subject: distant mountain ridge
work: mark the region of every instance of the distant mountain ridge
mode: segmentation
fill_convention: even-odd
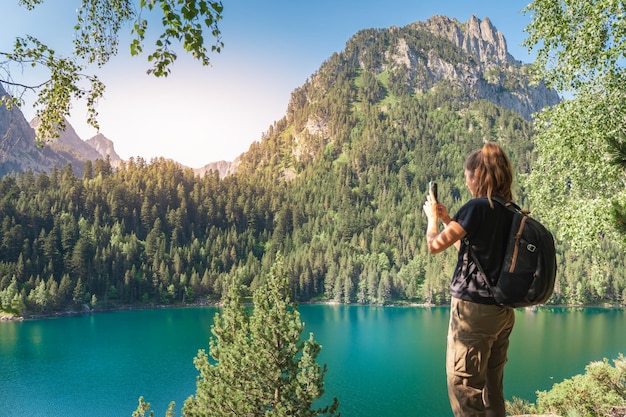
[[[107,138],[103,134],[99,133],[97,135],[85,141],[85,143],[89,144],[92,148],[96,150],[101,157],[109,156],[112,163],[118,163],[122,160],[117,154],[114,148],[114,142]]]
[[[66,119],[66,126],[65,130],[61,132],[59,138],[52,141],[48,144],[53,150],[65,152],[75,155],[78,160],[83,159],[93,161],[97,159],[104,159],[109,157],[112,166],[117,166],[122,160],[115,151],[113,142],[100,133],[88,140],[82,140],[71,125]],[[30,125],[35,131],[38,127],[40,122],[37,117],[30,122]]]
[[[287,129],[293,132],[294,142],[289,150],[283,149],[284,155],[297,161],[312,160],[322,145],[317,138],[311,142],[312,137],[321,137],[324,144],[332,143],[336,139],[332,129],[332,116],[312,107],[320,105],[333,90],[335,81],[349,73],[357,71],[377,79],[366,81],[374,83],[367,99],[373,103],[404,94],[420,95],[450,87],[463,100],[487,100],[502,108],[512,110],[529,120],[535,112],[559,102],[558,94],[541,83],[535,84],[530,79],[528,67],[509,54],[505,38],[486,17],[482,21],[473,15],[465,24],[446,16],[435,16],[424,22],[416,22],[401,28],[365,29],[358,32],[347,42],[344,50],[334,54],[300,87],[293,91],[285,117],[270,129],[259,142],[255,142],[237,160],[212,162],[193,170],[197,176],[216,170],[221,177],[279,160],[276,155],[267,152],[265,148],[276,148],[272,143]],[[16,109],[9,111],[2,107],[0,113],[0,175],[27,170],[44,171],[70,163],[76,172],[80,171],[85,161],[108,156],[114,166],[122,161],[115,151],[113,142],[100,134],[85,141],[80,139],[70,124],[58,140],[42,149],[33,146],[34,131],[27,126],[20,111]],[[282,165],[282,176],[292,179],[295,174],[290,162]],[[294,123],[296,115],[308,112],[306,121]],[[36,127],[37,121],[33,119],[32,126]],[[5,94],[1,87],[0,94]]]
[[[70,163],[75,174],[82,175],[85,162],[108,158],[112,166],[116,167],[122,160],[115,151],[113,142],[100,133],[87,141],[83,141],[77,134],[70,123],[66,121],[66,128],[57,139],[53,140],[41,147],[37,146],[35,140],[35,130],[39,124],[37,117],[28,124],[19,108],[8,110],[3,105],[0,109],[0,176],[13,173],[24,172],[30,170],[36,173],[43,172],[50,172],[54,167],[61,168]],[[6,95],[4,89],[0,85],[0,95]]]
[[[54,167],[61,168],[70,163],[75,174],[81,177],[84,167],[85,161],[108,158],[112,167],[116,167],[124,161],[116,152],[114,142],[101,133],[97,134],[90,139],[84,140],[80,138],[70,123],[66,120],[66,127],[59,137],[41,147],[37,147],[35,140],[35,131],[40,123],[36,117],[28,124],[20,109],[14,108],[8,111],[3,105],[0,109],[0,177],[7,174],[23,172],[30,170],[36,173],[43,172],[50,172]],[[212,162],[202,167],[193,170],[196,175],[204,176],[211,171],[216,171],[220,177],[231,175],[238,164],[238,158],[234,161],[222,161]],[[0,96],[7,94],[0,84]]]
[[[196,175],[203,176],[207,174],[211,171],[215,171],[222,178],[226,176],[231,175],[235,172],[238,165],[240,161],[240,157],[238,157],[233,161],[227,161],[223,160],[209,163],[202,167],[193,170]]]

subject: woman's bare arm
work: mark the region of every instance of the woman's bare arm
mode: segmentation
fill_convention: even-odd
[[[460,239],[466,235],[466,231],[459,223],[452,221],[445,206],[436,202],[433,196],[429,195],[424,205],[424,211],[428,219],[427,233],[426,234],[429,253],[433,254],[441,252],[453,245],[458,249],[460,248]],[[438,222],[440,217],[445,226],[443,230],[439,233]]]
[[[450,221],[447,225],[440,233],[427,233],[427,241],[429,253],[434,254],[441,252],[453,245],[458,249],[460,248],[460,241],[466,234],[466,232],[460,224],[454,221]]]

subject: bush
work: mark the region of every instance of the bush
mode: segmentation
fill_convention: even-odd
[[[614,360],[615,367],[611,366],[607,359],[590,363],[585,369],[585,374],[577,375],[560,383],[555,384],[550,391],[538,391],[537,408],[541,413],[551,413],[562,416],[591,417],[606,417],[614,406],[626,406],[626,359],[621,353],[618,358]]]

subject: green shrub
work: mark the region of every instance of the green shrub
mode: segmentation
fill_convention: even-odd
[[[626,359],[621,353],[618,358],[614,360],[615,367],[611,366],[607,359],[590,363],[585,369],[585,374],[577,375],[560,383],[555,384],[550,391],[539,391],[537,398],[537,409],[542,413],[551,413],[562,416],[573,417],[602,417],[607,416],[613,406],[626,406]]]

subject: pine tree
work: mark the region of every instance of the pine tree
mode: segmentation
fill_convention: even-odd
[[[74,306],[78,307],[79,306],[84,302],[84,290],[83,286],[82,279],[79,277],[76,283],[73,293],[72,299]]]
[[[242,301],[241,287],[236,283],[231,284],[227,301],[221,314],[216,314],[212,330],[213,335],[209,344],[209,355],[201,349],[193,362],[200,373],[197,379],[197,393],[185,401],[183,415],[191,417],[209,416],[213,417],[237,415],[242,416],[272,416],[279,417],[337,415],[338,401],[334,397],[332,405],[317,409],[312,404],[324,394],[323,381],[327,366],[321,366],[315,361],[322,348],[310,334],[307,340],[301,342],[300,337],[304,327],[295,303],[291,301],[288,279],[284,273],[282,260],[279,254],[266,280],[253,294],[253,311],[246,309]]]

